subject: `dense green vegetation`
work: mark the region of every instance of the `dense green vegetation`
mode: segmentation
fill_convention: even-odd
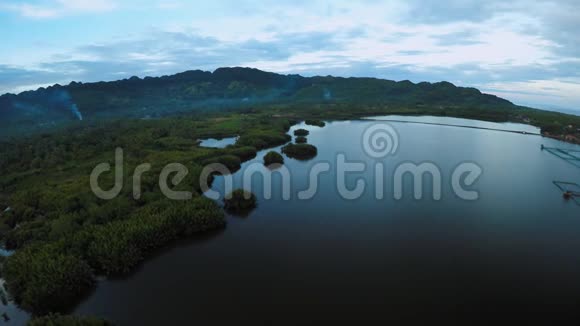
[[[308,160],[314,158],[317,154],[317,149],[315,146],[308,144],[288,144],[282,148],[282,152],[288,156],[288,157],[300,160]]]
[[[282,164],[284,163],[284,159],[282,155],[281,155],[277,152],[273,151],[269,151],[264,157],[264,164],[267,166],[269,166],[273,164]]]
[[[228,170],[232,173],[238,171],[241,167],[242,160],[237,156],[233,155],[224,155],[212,158],[203,161],[202,163],[203,165],[207,165],[216,163],[221,164],[227,167]]]
[[[309,135],[309,131],[305,129],[298,129],[294,131],[294,135],[297,136],[305,136]]]
[[[314,126],[323,127],[326,125],[325,122],[324,122],[320,120],[308,119],[310,120],[305,120],[305,124]]]
[[[106,326],[113,325],[108,322],[104,320],[98,318],[92,317],[68,316],[64,316],[59,314],[50,314],[45,316],[32,319],[28,322],[27,326]]]
[[[300,144],[308,143],[307,142],[307,138],[303,136],[297,136],[295,140],[295,143]]]
[[[36,243],[20,249],[3,264],[3,275],[7,281],[7,286],[10,292],[24,308],[37,313],[45,313],[53,311],[60,311],[67,308],[90,290],[93,284],[93,272],[104,275],[127,273],[151,251],[166,244],[171,241],[200,232],[222,227],[225,223],[223,214],[215,203],[203,197],[198,197],[191,201],[179,202],[160,201],[139,209],[126,218],[102,225],[90,225],[74,233],[64,235],[61,239],[48,243]]]
[[[256,196],[252,193],[243,189],[236,189],[229,194],[225,196],[224,201],[224,206],[227,211],[234,214],[244,215],[246,214],[257,206],[257,200]]]
[[[153,250],[180,238],[223,227],[225,223],[223,211],[215,202],[201,196],[199,177],[204,164],[211,162],[219,162],[238,169],[240,163],[256,156],[256,147],[239,144],[220,149],[198,147],[198,138],[238,135],[245,144],[252,143],[259,147],[275,146],[289,139],[287,132],[293,122],[285,118],[274,118],[260,114],[242,115],[228,114],[217,116],[211,115],[177,119],[119,121],[106,125],[94,125],[87,128],[74,128],[61,132],[41,135],[4,144],[0,148],[0,205],[4,208],[0,213],[0,238],[8,248],[17,250],[15,254],[3,260],[1,270],[8,290],[22,307],[37,314],[64,311],[92,289],[96,275],[114,275],[128,273]],[[114,150],[117,146],[123,148],[125,173],[122,192],[114,200],[100,200],[91,192],[88,180],[91,170],[102,161],[114,165]],[[193,191],[193,199],[181,202],[170,201],[163,196],[159,187],[160,170],[168,163],[180,163],[188,168],[189,174],[174,190]],[[151,171],[142,174],[140,198],[134,200],[132,188],[134,168],[143,163],[151,163]],[[113,172],[101,175],[101,187],[108,190],[113,183]]]

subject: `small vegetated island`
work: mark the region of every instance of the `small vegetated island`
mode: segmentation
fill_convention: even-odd
[[[236,189],[224,198],[224,206],[225,210],[231,213],[238,215],[245,215],[255,208],[257,205],[257,201],[256,196],[252,193],[243,189]]]
[[[293,143],[287,145],[282,148],[282,152],[288,156],[288,157],[300,160],[308,160],[316,157],[317,153],[317,149],[315,146],[308,144],[291,144]]]
[[[294,131],[294,135],[297,136],[304,136],[302,137],[309,135],[309,131],[305,129],[298,129]]]
[[[296,143],[298,144],[302,144],[307,143],[307,138],[303,136],[297,136],[295,140]]]
[[[320,120],[315,120],[311,119],[309,120],[305,120],[305,124],[313,126],[324,127],[326,123]]]
[[[269,166],[273,165],[274,164],[283,164],[284,162],[284,157],[280,154],[279,153],[274,151],[269,151],[264,157],[264,165]]]

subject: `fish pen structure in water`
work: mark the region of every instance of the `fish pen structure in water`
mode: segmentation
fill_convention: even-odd
[[[543,145],[541,145],[541,149],[546,151],[557,157],[566,161],[571,164],[575,165],[575,166],[580,168],[580,150],[566,149],[559,148],[553,147],[547,147]]]
[[[559,148],[553,147],[547,147],[541,144],[541,150],[544,150],[557,157],[568,162],[573,165],[580,168],[580,150],[566,149]],[[580,206],[580,187],[577,183],[564,181],[553,181],[554,185],[559,188],[562,192],[564,198],[568,200],[573,200],[576,204]]]
[[[560,181],[553,181],[554,184],[563,192],[564,198],[573,200],[577,205],[580,205],[580,185],[576,184],[576,183]]]

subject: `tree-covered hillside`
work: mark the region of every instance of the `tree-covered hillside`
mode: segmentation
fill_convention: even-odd
[[[52,128],[85,119],[131,118],[148,119],[173,114],[230,109],[241,109],[270,104],[287,103],[311,104],[326,103],[374,104],[415,107],[511,108],[515,106],[510,102],[492,95],[482,94],[478,89],[458,87],[448,82],[415,84],[409,81],[398,82],[371,78],[305,77],[297,75],[283,75],[247,68],[220,68],[213,72],[189,71],[169,76],[140,78],[134,77],[118,81],[90,83],[73,82],[65,86],[58,85],[18,94],[6,94],[0,97],[0,136],[14,135]]]

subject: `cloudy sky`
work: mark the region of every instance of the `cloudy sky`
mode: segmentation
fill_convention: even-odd
[[[73,80],[82,81],[114,80],[134,76],[156,76],[194,69],[212,70],[222,66],[247,66],[275,72],[311,75],[366,76],[418,82],[447,80],[459,85],[476,87],[519,103],[546,108],[565,108],[580,111],[580,1],[489,0],[485,1],[460,0],[330,1],[304,0],[218,0],[206,1],[158,0],[0,0],[0,93],[21,91],[55,83],[65,84]]]

